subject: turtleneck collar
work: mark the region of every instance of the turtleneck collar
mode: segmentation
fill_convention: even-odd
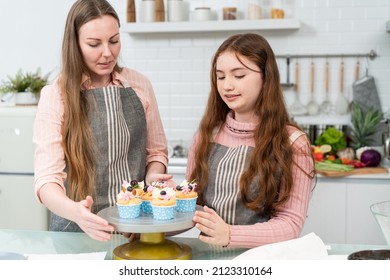
[[[234,113],[235,112],[231,111],[227,114],[226,119],[226,128],[230,131],[236,134],[246,134],[253,135],[253,132],[256,127],[258,123],[246,122],[238,122],[238,121],[234,119]]]

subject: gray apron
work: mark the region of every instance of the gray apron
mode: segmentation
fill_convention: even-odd
[[[96,213],[105,208],[115,205],[116,201],[116,195],[120,191],[122,180],[135,180],[140,181],[144,180],[146,169],[146,135],[147,129],[144,109],[140,100],[132,88],[112,86],[110,87],[100,88],[83,92],[82,94],[87,94],[88,102],[90,107],[88,116],[92,132],[95,140],[98,153],[95,157],[96,179],[96,196],[94,199],[93,212]],[[70,221],[51,213],[49,230],[56,231],[81,231],[78,225]]]
[[[203,196],[204,204],[215,210],[226,223],[233,225],[247,225],[266,221],[270,218],[261,213],[251,210],[244,205],[241,199],[239,184],[239,180],[249,161],[248,157],[253,149],[253,147],[243,146],[232,148],[218,144],[214,144],[208,160],[209,171],[208,184],[204,191]],[[257,198],[257,182],[250,185],[250,198]]]

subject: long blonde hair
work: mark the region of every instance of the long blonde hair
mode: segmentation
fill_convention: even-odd
[[[68,196],[76,201],[82,200],[88,195],[95,196],[95,171],[94,160],[95,148],[94,141],[91,130],[89,126],[88,115],[89,106],[85,95],[82,94],[80,85],[83,73],[88,74],[88,70],[79,47],[79,43],[78,34],[81,27],[86,23],[92,20],[106,15],[110,15],[116,19],[120,25],[118,14],[106,0],[79,0],[74,3],[69,12],[66,22],[62,46],[62,67],[59,80],[64,106],[64,122],[62,128],[62,140],[65,156],[67,166]],[[117,64],[114,70],[120,71],[120,67]]]
[[[292,188],[293,182],[291,167],[293,163],[293,152],[286,127],[290,125],[299,128],[291,122],[286,108],[280,81],[279,72],[274,54],[266,39],[257,34],[247,33],[232,36],[222,43],[213,57],[211,71],[210,70],[211,88],[207,105],[199,127],[199,143],[194,151],[195,159],[195,166],[189,180],[195,179],[198,183],[199,203],[203,203],[202,194],[208,180],[208,165],[207,161],[213,145],[214,130],[223,124],[230,109],[223,101],[218,92],[216,73],[216,63],[221,54],[228,51],[240,56],[245,57],[256,64],[262,72],[264,82],[256,104],[256,113],[260,121],[254,131],[254,138],[255,146],[250,158],[249,164],[240,179],[240,188],[242,200],[247,207],[256,211],[262,211],[271,216],[278,206],[282,205],[288,198]],[[258,197],[250,200],[249,185],[258,178]]]

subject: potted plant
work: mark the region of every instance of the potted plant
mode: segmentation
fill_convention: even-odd
[[[14,95],[15,104],[26,105],[30,105],[37,104],[39,99],[39,95],[42,88],[47,84],[48,80],[48,75],[42,76],[39,68],[34,72],[24,72],[20,69],[14,76],[8,76],[8,80],[2,83],[0,87],[0,93],[4,94],[8,93]]]

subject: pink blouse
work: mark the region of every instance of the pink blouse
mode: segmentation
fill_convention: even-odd
[[[56,183],[65,190],[64,183],[66,178],[65,167],[65,158],[62,146],[62,139],[61,128],[63,123],[64,107],[57,79],[52,85],[47,85],[42,89],[35,120],[34,127],[33,141],[35,145],[34,165],[35,185],[35,194],[39,200],[39,192],[41,187],[47,183]],[[147,77],[134,70],[124,68],[122,73],[112,73],[112,86],[131,86],[140,99],[145,111],[147,127],[147,144],[146,142],[147,156],[146,163],[157,161],[163,163],[166,168],[168,163],[166,138],[153,89],[151,84]],[[82,89],[92,89],[93,87],[87,77],[83,77]]]
[[[284,241],[299,237],[305,221],[312,189],[313,187],[313,179],[304,173],[298,166],[299,166],[309,174],[314,170],[313,162],[306,156],[303,153],[310,155],[310,148],[307,144],[307,139],[300,131],[293,127],[288,127],[291,142],[293,146],[294,150],[300,151],[299,154],[295,153],[292,159],[297,163],[292,166],[293,180],[294,181],[290,197],[283,207],[279,208],[276,215],[266,222],[249,225],[230,225],[230,229],[231,239],[228,247],[236,247],[251,248],[266,244]],[[241,145],[246,145],[254,147],[253,133],[244,133],[252,131],[257,124],[247,123],[240,123],[233,119],[231,114],[228,114],[226,122],[218,132],[215,137],[215,142],[230,147],[237,147]],[[188,157],[187,174],[187,179],[195,165],[193,154],[193,149],[190,149]],[[193,148],[197,143],[197,136],[192,146]]]

